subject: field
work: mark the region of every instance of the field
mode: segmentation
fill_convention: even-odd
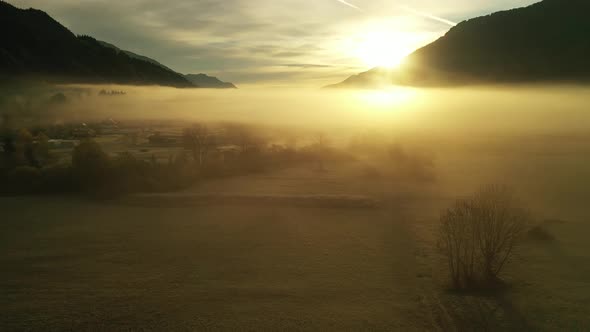
[[[103,202],[62,197],[1,198],[2,221],[0,265],[4,268],[0,281],[3,330],[325,330],[499,330],[583,330],[590,325],[588,307],[590,295],[587,234],[590,227],[582,208],[573,211],[568,204],[547,205],[540,191],[537,205],[549,207],[537,219],[556,241],[527,241],[504,275],[509,287],[499,294],[456,294],[446,290],[444,267],[434,249],[433,235],[440,209],[450,204],[462,191],[449,192],[445,184],[456,183],[455,188],[472,188],[470,183],[457,184],[460,178],[450,152],[447,159],[440,158],[437,180],[433,183],[405,182],[367,172],[367,164],[360,161],[328,166],[323,173],[306,166],[270,173],[207,181],[183,192],[165,196],[156,206],[153,197]],[[482,171],[491,160],[461,159],[464,172]],[[372,199],[378,206],[346,206],[347,199]],[[173,203],[178,197],[209,197],[205,202],[197,200],[179,205]],[[339,206],[323,206],[321,198],[346,199]],[[294,203],[297,197],[308,197],[305,207]],[[555,179],[566,175],[568,170],[550,175]],[[234,194],[232,203],[219,199]],[[519,189],[533,186],[522,180]],[[282,199],[268,202],[272,196]]]
[[[311,208],[224,206],[181,208],[164,208],[132,207],[56,199],[26,199],[2,200],[3,221],[1,262],[4,272],[0,281],[2,316],[0,324],[6,330],[32,329],[39,330],[324,330],[422,330],[429,327],[428,312],[421,307],[419,279],[415,270],[413,245],[403,225],[403,219],[382,210],[340,210]],[[35,210],[26,210],[31,203],[35,203]]]
[[[272,330],[403,331],[446,330],[582,331],[590,329],[590,246],[589,242],[590,152],[585,91],[549,90],[545,93],[452,93],[452,98],[434,90],[432,98],[419,98],[406,109],[382,111],[391,105],[360,111],[358,105],[327,102],[325,112],[277,95],[277,103],[303,112],[286,112],[292,117],[280,120],[304,127],[313,122],[312,129],[295,131],[300,146],[311,143],[319,130],[324,130],[332,147],[354,155],[350,160],[327,162],[324,170],[304,163],[253,174],[202,180],[181,192],[137,195],[105,201],[72,197],[47,196],[0,197],[0,331],[123,330]],[[434,244],[440,212],[458,199],[492,183],[511,186],[534,217],[531,227],[539,226],[548,237],[528,236],[501,277],[507,283],[501,291],[486,293],[458,293],[449,291],[447,273]],[[246,120],[257,104],[240,103],[222,98],[196,99],[183,96],[180,108],[154,97],[136,107],[149,116],[166,110],[179,119],[196,109],[211,109],[199,116],[211,121]],[[111,156],[128,150],[143,159],[165,162],[181,148],[140,145],[129,148],[123,136],[107,135],[95,138]],[[384,146],[398,145],[408,152],[409,159],[389,158],[362,148],[352,152],[348,141],[359,132]],[[283,129],[272,130],[275,108],[265,107],[250,123],[261,122],[273,140]],[[104,109],[114,112],[136,105],[132,100],[120,99]],[[181,92],[169,92],[171,101]],[[68,160],[69,149],[59,155]]]

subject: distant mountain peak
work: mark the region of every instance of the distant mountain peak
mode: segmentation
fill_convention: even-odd
[[[198,86],[204,88],[228,89],[238,89],[234,84],[228,82],[224,82],[215,77],[209,76],[205,74],[202,73],[198,74],[188,74],[184,76],[193,83]]]

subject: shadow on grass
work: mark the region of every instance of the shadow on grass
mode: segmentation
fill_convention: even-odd
[[[458,290],[446,289],[441,295],[441,303],[444,307],[446,313],[452,322],[452,328],[447,327],[443,330],[464,331],[534,331],[534,328],[516,305],[512,301],[510,294],[513,289],[512,285],[497,279],[494,284],[468,290]]]

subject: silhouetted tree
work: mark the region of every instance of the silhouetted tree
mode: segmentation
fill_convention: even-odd
[[[47,163],[50,158],[50,153],[49,140],[48,136],[41,132],[36,138],[36,143],[34,147],[34,152],[35,158],[40,164]]]
[[[23,128],[18,131],[16,135],[15,148],[15,153],[16,163],[19,165],[24,165],[29,166],[38,167],[39,165],[34,153],[34,139],[31,133],[26,129]]]
[[[74,175],[76,179],[83,189],[92,191],[103,185],[108,178],[111,164],[111,161],[109,157],[102,149],[99,144],[92,140],[84,140],[73,150],[72,157],[72,167]]]
[[[483,189],[471,197],[457,201],[455,205],[442,214],[438,236],[438,247],[442,254],[446,257],[453,287],[462,289],[480,286],[487,286],[495,282],[506,263],[511,257],[529,219],[529,215],[526,210],[520,207],[513,194],[507,188],[496,186],[490,186]]]
[[[206,162],[206,157],[209,152],[214,146],[215,139],[213,135],[209,131],[207,126],[199,124],[196,124],[189,128],[183,130],[183,142],[186,148],[192,151],[193,157],[196,162],[201,166]]]
[[[326,153],[327,145],[327,139],[325,134],[323,133],[318,133],[314,138],[314,143],[318,169],[321,171],[325,170],[325,167],[324,162]]]
[[[9,134],[7,134],[2,137],[2,147],[5,154],[10,155],[14,154],[16,151],[15,141],[13,135]]]

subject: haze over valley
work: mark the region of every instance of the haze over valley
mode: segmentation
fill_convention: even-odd
[[[590,219],[586,201],[590,193],[589,39],[586,0],[430,1],[259,1],[72,1],[0,0],[0,255],[1,331],[146,331],[228,331],[243,330],[302,331],[582,331],[589,328],[590,271],[588,267]]]

